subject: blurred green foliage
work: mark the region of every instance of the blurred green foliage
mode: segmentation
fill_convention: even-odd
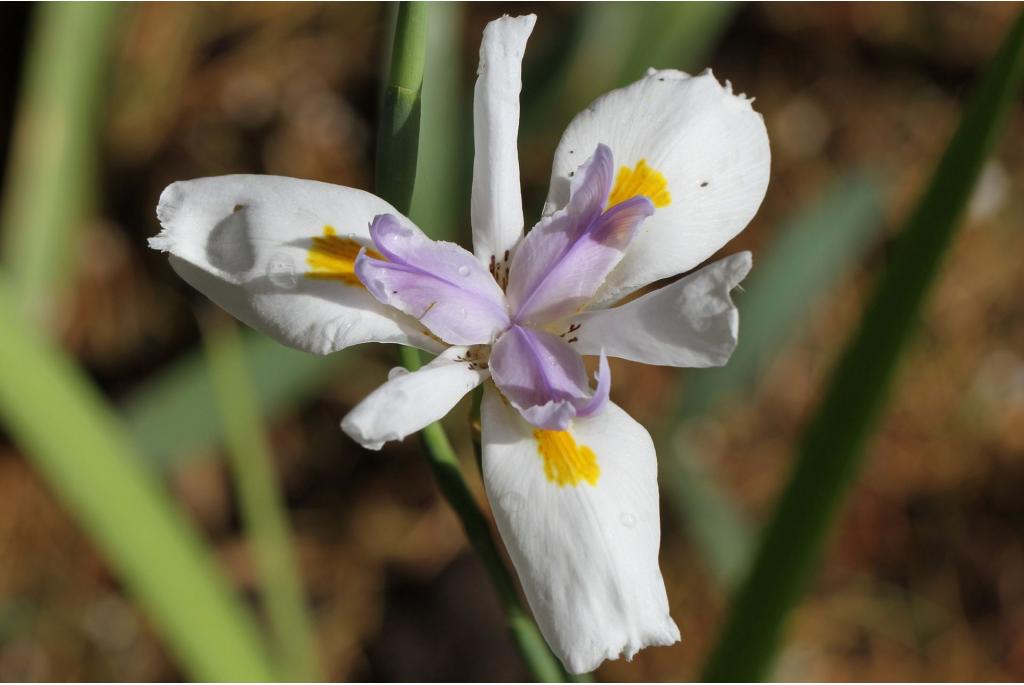
[[[162,369],[133,391],[122,403],[122,411],[132,435],[148,462],[158,470],[166,470],[186,459],[210,454],[205,449],[220,442],[225,428],[217,412],[213,381],[203,350],[197,350]],[[271,418],[308,400],[353,363],[359,353],[359,349],[343,351],[327,357],[317,357],[285,347],[260,334],[247,330],[239,334],[246,367],[260,371],[252,377],[253,400],[262,417]]]
[[[48,308],[70,252],[71,230],[80,221],[84,202],[95,192],[94,119],[103,86],[115,9],[112,3],[42,5],[30,47],[23,104],[17,115],[17,139],[8,174],[10,182],[4,194],[5,257],[16,280],[0,279],[0,316],[6,323],[0,342],[0,415],[33,463],[110,560],[193,679],[206,680],[263,680],[273,677],[255,621],[231,591],[200,539],[167,493],[145,468],[120,418],[75,363],[44,338],[27,316]]]
[[[0,216],[3,262],[25,312],[45,322],[58,292],[68,284],[77,237],[74,230],[96,193],[97,132],[103,100],[113,32],[120,12],[116,3],[40,4],[28,55],[23,87],[19,96],[12,150]]]
[[[858,473],[871,433],[884,407],[900,359],[916,329],[922,305],[961,218],[984,163],[1002,133],[1024,78],[1024,13],[1019,14],[978,85],[926,189],[897,238],[887,264],[868,303],[858,329],[846,345],[819,404],[798,445],[794,470],[761,540],[756,560],[738,593],[728,621],[703,673],[708,681],[747,681],[763,678],[771,664],[786,621],[812,577],[828,533],[847,492]]]
[[[225,317],[222,323],[206,323],[204,341],[225,435],[229,461],[252,551],[261,574],[261,587],[280,676],[285,680],[308,681],[319,679],[313,627],[292,550],[291,531],[276,475],[271,452],[263,433],[262,418],[258,410],[246,363],[246,357],[234,321]]]
[[[78,366],[27,323],[6,280],[0,281],[0,316],[5,322],[5,333],[0,338],[0,416],[33,464],[109,560],[165,639],[190,677],[199,680],[268,680],[274,675],[253,617],[234,595],[196,533],[161,484],[146,469],[120,419]]]
[[[716,485],[712,474],[703,467],[701,456],[689,435],[691,426],[730,398],[753,389],[766,365],[775,357],[786,341],[802,329],[820,301],[860,262],[867,248],[881,232],[881,199],[878,184],[864,174],[852,174],[836,180],[814,203],[783,224],[776,239],[763,256],[756,257],[756,267],[736,298],[741,324],[739,342],[726,367],[689,370],[686,375],[685,391],[675,411],[669,411],[659,432],[660,474],[668,493],[667,499],[702,550],[715,575],[727,585],[733,585],[747,568],[753,537],[743,516]]]

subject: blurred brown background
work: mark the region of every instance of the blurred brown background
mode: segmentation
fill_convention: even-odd
[[[967,223],[950,253],[861,479],[850,498],[813,590],[795,617],[775,676],[786,680],[1024,680],[1024,193],[1024,119],[1018,110],[979,187]],[[176,179],[235,172],[289,175],[372,189],[375,117],[387,11],[378,4],[243,4],[138,4],[122,16],[102,129],[100,191],[54,324],[61,339],[115,400],[198,343],[195,315],[211,305],[172,274],[163,257],[146,249],[144,240],[158,231],[153,209],[162,187]],[[383,378],[392,361],[387,350],[373,349],[317,397],[299,404],[268,426],[289,508],[327,676],[337,680],[517,680],[528,677],[503,627],[496,600],[455,519],[440,499],[413,439],[378,454],[363,452],[337,429],[344,412]],[[774,148],[772,178],[765,204],[749,228],[727,250],[761,249],[771,243],[781,220],[819,195],[845,169],[868,168],[883,177],[887,231],[905,215],[955,125],[965,93],[1020,6],[1013,4],[768,4],[738,6],[700,61],[756,99]],[[6,438],[0,436],[0,680],[163,680],[182,676],[90,544]],[[835,292],[823,293],[810,324],[792,332],[791,343],[769,366],[758,390],[701,421],[694,433],[708,467],[754,522],[764,521],[786,472],[795,440],[885,254],[885,236]],[[722,619],[727,597],[674,512],[663,506],[662,568],[683,642],[601,668],[601,680],[675,680],[694,678]],[[540,15],[524,64],[524,109],[541,90],[593,99],[586,69],[575,69],[563,85],[544,81],[545,67],[594,8],[587,4],[500,3],[461,6],[453,36],[461,63],[461,102],[470,103],[481,29],[501,13]],[[242,592],[256,581],[223,461],[214,448],[173,468],[169,480]],[[653,422],[686,384],[686,373],[619,362],[613,398],[644,423]],[[568,120],[554,108],[525,123],[520,143],[528,217],[539,213],[557,137]],[[32,7],[3,8],[1,152],[5,152]],[[464,163],[451,173],[462,177],[456,215],[468,215],[469,182]],[[450,416],[453,435],[466,454],[465,411]]]

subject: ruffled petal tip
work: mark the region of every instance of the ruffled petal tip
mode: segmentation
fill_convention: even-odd
[[[571,674],[578,675],[593,672],[605,661],[612,661],[620,659],[631,661],[636,654],[647,647],[670,646],[680,641],[681,636],[678,628],[670,616],[666,616],[660,626],[649,628],[639,635],[625,636],[606,647],[603,651],[598,648],[591,650],[585,650],[569,655],[560,656],[564,666]]]

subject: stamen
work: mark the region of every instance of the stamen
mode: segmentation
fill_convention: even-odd
[[[416,320],[422,320],[422,318],[426,316],[438,303],[438,301],[432,301],[426,308],[423,312]]]

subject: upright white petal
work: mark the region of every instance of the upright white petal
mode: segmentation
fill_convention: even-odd
[[[353,262],[360,249],[372,246],[367,228],[375,215],[387,213],[402,217],[386,202],[364,191],[312,181],[271,176],[235,175],[176,182],[164,189],[156,212],[164,230],[150,241],[151,247],[171,253],[171,264],[181,277],[240,320],[287,345],[322,355],[359,343],[374,341],[406,344],[437,352],[443,349],[416,320],[380,303],[369,294],[354,275]]]
[[[474,252],[488,266],[494,258],[496,267],[503,268],[505,253],[512,248],[522,235],[524,225],[517,144],[520,109],[521,65],[526,43],[536,21],[535,14],[513,18],[506,16],[489,23],[484,31],[480,52],[480,59],[474,97],[474,161],[471,206]]]
[[[386,441],[399,440],[444,417],[459,400],[487,378],[487,371],[469,359],[467,347],[451,347],[424,367],[412,373],[401,370],[369,395],[346,415],[341,425],[343,431],[367,449],[379,450]]]
[[[545,215],[566,204],[571,175],[601,142],[612,149],[617,173],[610,204],[641,193],[651,198],[657,208],[654,215],[646,220],[618,267],[610,274],[595,301],[610,303],[648,283],[688,271],[705,260],[745,227],[756,212],[766,192],[769,177],[770,155],[767,133],[761,115],[753,110],[750,99],[733,93],[730,84],[721,85],[709,71],[694,77],[673,70],[653,71],[632,85],[607,93],[573,119],[563,136],[556,152]]]
[[[607,355],[649,364],[682,367],[700,367],[721,366],[727,362],[737,344],[739,323],[739,314],[729,295],[751,269],[751,253],[742,252],[719,260],[673,283],[620,306],[587,312],[573,319],[575,347],[580,354],[595,355],[604,351]]]
[[[580,673],[594,670],[604,659],[629,658],[645,646],[673,644],[680,634],[669,614],[667,598],[658,563],[660,524],[655,449],[646,430],[611,402],[599,417],[576,420],[569,432],[540,432],[522,420],[488,383],[482,405],[484,481],[499,532],[509,552],[531,608],[548,643],[570,671]]]

